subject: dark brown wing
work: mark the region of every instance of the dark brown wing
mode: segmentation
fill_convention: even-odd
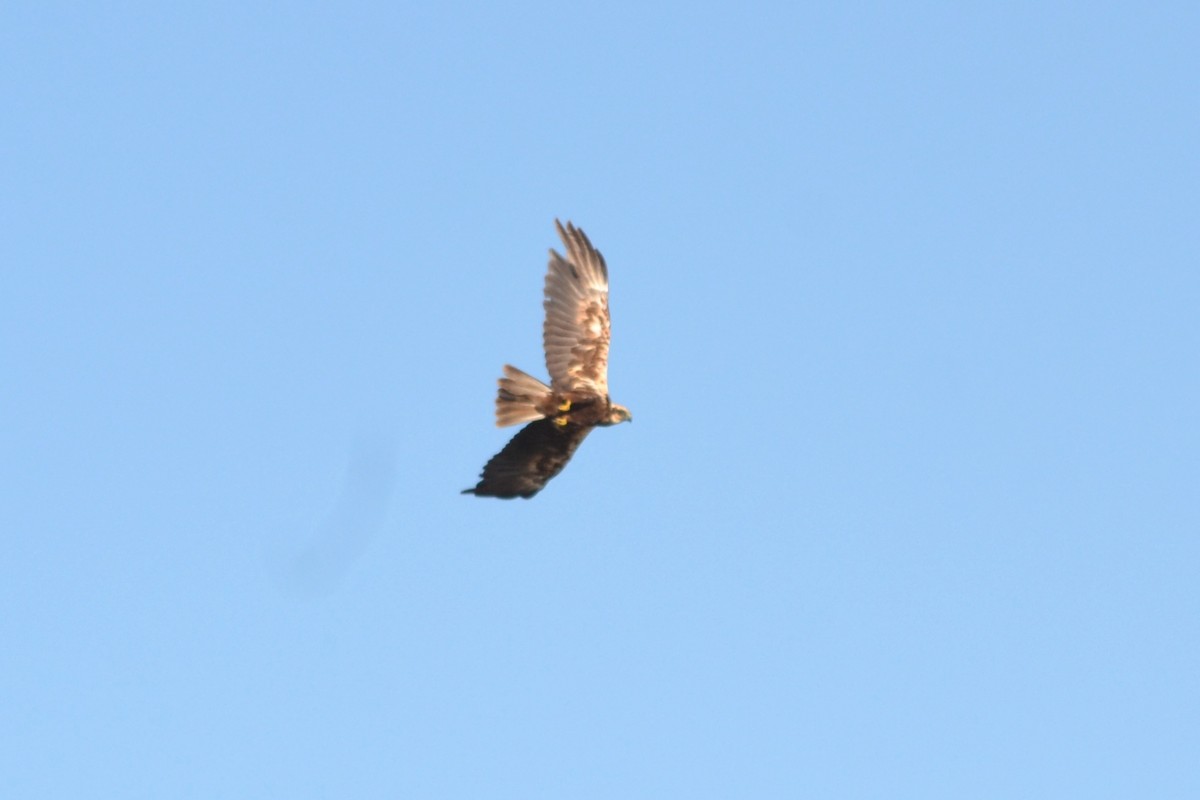
[[[531,498],[563,469],[592,427],[570,423],[561,427],[551,419],[541,419],[527,425],[513,437],[505,447],[485,465],[478,484],[462,493],[503,498]]]

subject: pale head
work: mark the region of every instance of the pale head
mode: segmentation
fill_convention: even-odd
[[[632,422],[632,415],[628,409],[623,406],[616,404],[612,404],[607,417],[598,424],[606,426],[612,425],[623,422]]]

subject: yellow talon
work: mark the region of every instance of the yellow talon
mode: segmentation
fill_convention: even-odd
[[[564,412],[569,411],[571,407],[571,403],[570,399],[566,399],[557,406],[558,410]]]
[[[569,422],[568,418],[564,417],[557,417],[553,420],[555,424],[561,427],[565,427]]]

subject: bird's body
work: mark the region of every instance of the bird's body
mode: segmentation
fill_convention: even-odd
[[[633,419],[628,410],[612,402],[607,390],[607,365],[610,331],[607,267],[602,256],[591,245],[584,233],[569,223],[564,227],[556,221],[556,228],[568,252],[565,259],[551,249],[545,288],[543,339],[551,385],[506,364],[496,399],[496,422],[499,427],[529,422],[484,468],[479,483],[463,493],[504,498],[531,497],[563,469],[582,440],[597,426],[606,426]]]

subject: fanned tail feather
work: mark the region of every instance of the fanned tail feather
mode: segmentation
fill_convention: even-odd
[[[496,402],[496,426],[502,427],[520,424],[546,417],[544,409],[551,400],[552,389],[536,378],[508,364],[503,367],[504,376],[498,380],[499,387]]]

